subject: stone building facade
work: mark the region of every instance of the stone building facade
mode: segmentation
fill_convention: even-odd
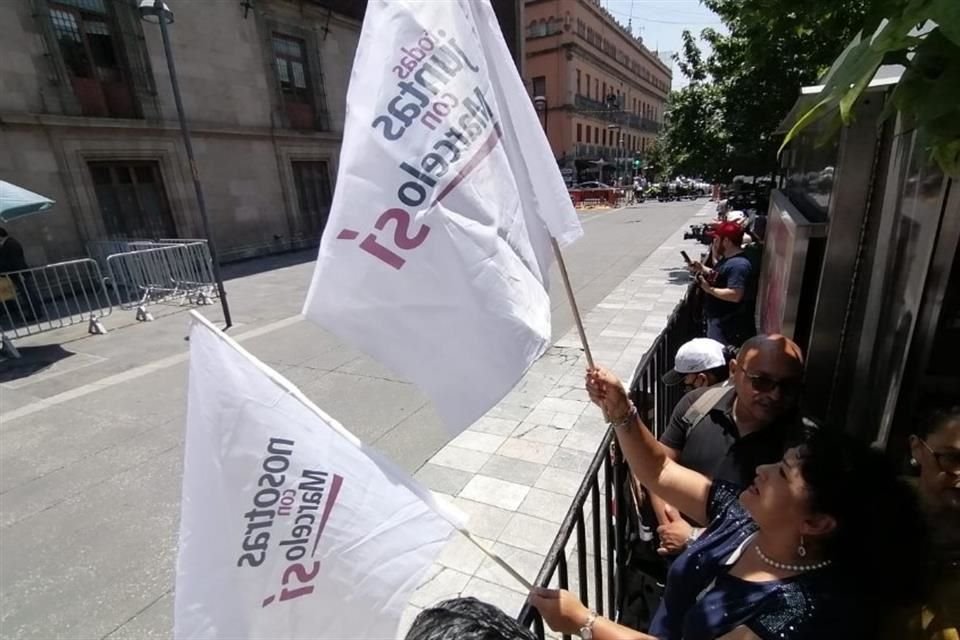
[[[568,180],[600,178],[601,159],[604,163],[603,180],[611,179],[617,165],[625,178],[633,174],[632,158],[640,158],[652,144],[660,128],[672,80],[672,69],[601,6],[599,0],[526,0],[524,8],[525,40],[525,80],[532,97],[546,97],[546,109],[542,111],[552,149]]]
[[[5,0],[0,3],[0,178],[57,200],[52,210],[3,225],[24,244],[29,263],[37,265],[86,255],[89,242],[118,238],[203,237],[188,161],[182,143],[159,27],[140,20],[134,0]],[[365,3],[342,0],[166,0],[176,17],[169,30],[186,115],[192,131],[197,165],[214,234],[225,260],[235,259],[317,244],[323,229],[333,191],[345,112],[345,97]]]

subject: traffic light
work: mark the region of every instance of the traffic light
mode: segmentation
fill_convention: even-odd
[[[633,166],[636,170],[636,168],[640,168],[641,164],[641,163],[640,159],[635,158],[633,161]]]

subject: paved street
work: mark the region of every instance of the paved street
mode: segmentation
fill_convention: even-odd
[[[186,308],[155,308],[156,322],[136,325],[131,311],[117,310],[103,322],[112,332],[100,337],[87,337],[83,326],[21,341],[24,362],[0,362],[0,614],[0,634],[5,638],[132,638],[169,637],[186,389]],[[376,446],[409,471],[416,472],[442,448],[447,439],[429,405],[418,390],[298,316],[312,268],[312,251],[230,266],[227,287],[236,326],[230,333],[254,354],[275,367],[361,439]],[[580,307],[589,312],[615,291],[637,268],[705,206],[700,203],[650,203],[617,211],[583,214],[585,237],[565,253]],[[565,338],[574,324],[557,273],[552,281],[554,340]],[[616,330],[596,338],[599,355],[637,357]],[[666,266],[645,266],[647,276],[657,270],[662,281],[680,283],[686,278],[661,257]],[[219,308],[207,307],[206,314],[219,319]],[[657,329],[645,323],[641,329],[655,336]],[[485,492],[481,481],[469,491]]]

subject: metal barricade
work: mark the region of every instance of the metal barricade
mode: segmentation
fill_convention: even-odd
[[[123,309],[137,309],[137,320],[148,321],[153,317],[146,311],[146,305],[154,303],[185,303],[202,305],[211,304],[217,295],[209,248],[205,241],[172,240],[155,241],[133,241],[128,243],[128,251],[111,255],[106,258],[108,282],[114,292],[119,306]]]
[[[80,259],[46,265],[39,267],[0,274],[0,335],[3,351],[15,357],[19,355],[11,340],[86,322],[90,334],[106,333],[100,319],[112,313],[112,303],[104,285],[100,267],[94,259]]]
[[[620,620],[625,598],[624,575],[632,537],[628,513],[637,509],[631,494],[633,483],[628,481],[629,470],[617,444],[613,429],[609,428],[589,466],[534,584],[546,588],[556,579],[555,585],[564,590],[571,587],[570,564],[576,564],[576,593],[584,604],[613,620]],[[673,408],[681,396],[681,389],[662,384],[662,375],[672,368],[677,347],[696,335],[696,324],[692,318],[685,298],[673,311],[666,326],[637,366],[629,388],[631,398],[647,425],[658,435],[665,428]],[[520,623],[531,628],[540,640],[546,638],[543,620],[535,609],[526,603],[518,616]],[[570,538],[574,538],[575,550],[570,548]]]

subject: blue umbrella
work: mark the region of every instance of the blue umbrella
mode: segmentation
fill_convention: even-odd
[[[52,207],[55,201],[7,182],[0,180],[0,221],[7,222],[20,217],[47,210]]]

